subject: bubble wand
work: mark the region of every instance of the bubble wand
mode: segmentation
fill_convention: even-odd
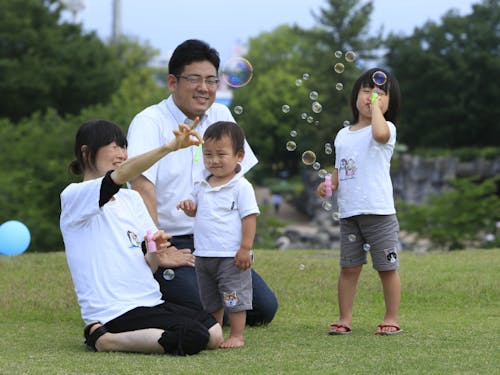
[[[384,85],[387,81],[387,76],[385,72],[381,71],[375,71],[372,75],[372,80],[376,87],[372,95],[371,102],[371,104],[374,104],[378,97],[379,97],[380,87]]]

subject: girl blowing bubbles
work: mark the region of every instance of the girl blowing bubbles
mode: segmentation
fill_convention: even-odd
[[[396,129],[394,123],[399,115],[401,96],[398,82],[393,75],[383,69],[375,68],[364,72],[354,84],[351,95],[351,108],[353,116],[353,125],[341,129],[337,135],[334,142],[336,154],[335,167],[332,177],[332,189],[338,191],[338,201],[341,237],[340,275],[338,285],[339,321],[330,324],[329,335],[351,334],[353,302],[358,280],[363,264],[367,264],[367,252],[371,253],[373,268],[378,271],[382,284],[386,309],[383,322],[377,326],[375,334],[390,335],[403,332],[399,326],[398,313],[400,302],[400,287],[398,251],[398,240],[399,226],[394,205],[392,184],[390,176],[390,163],[396,140]],[[323,199],[328,193],[324,182],[317,187],[317,195]]]

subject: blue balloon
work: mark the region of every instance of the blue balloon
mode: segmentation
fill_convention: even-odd
[[[4,223],[0,226],[0,254],[11,256],[12,255],[17,255],[23,253],[28,248],[31,239],[29,230],[26,225],[21,222],[15,220],[11,220]]]

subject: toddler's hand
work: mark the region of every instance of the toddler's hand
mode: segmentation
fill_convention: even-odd
[[[242,250],[240,249],[236,254],[235,259],[234,261],[237,268],[241,270],[246,270],[250,268],[251,266],[252,261],[251,256],[251,252],[247,250]]]
[[[193,217],[195,216],[196,212],[196,205],[192,200],[188,199],[180,202],[179,203],[176,207],[178,209],[180,209],[184,211],[186,215]]]

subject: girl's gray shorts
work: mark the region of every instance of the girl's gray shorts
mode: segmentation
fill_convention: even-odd
[[[378,271],[398,270],[399,266],[399,224],[396,215],[392,215],[359,215],[341,219],[340,222],[340,231],[341,235],[340,246],[340,266],[343,268],[348,268],[360,266],[367,263],[367,253],[371,254],[373,268]]]

